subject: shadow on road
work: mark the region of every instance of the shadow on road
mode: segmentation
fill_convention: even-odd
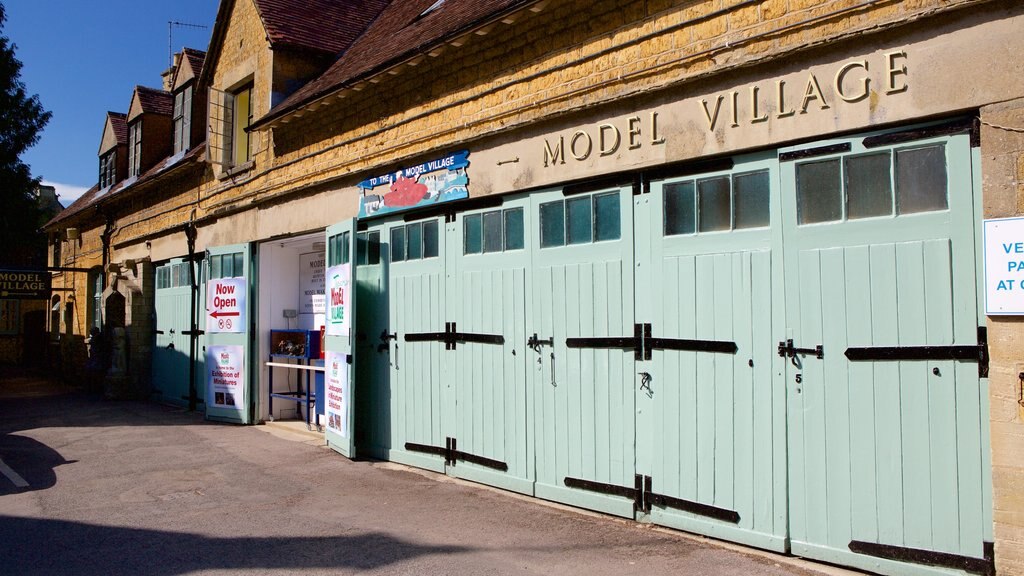
[[[96,394],[89,394],[69,387],[34,371],[16,367],[0,366],[0,459],[30,485],[26,488],[18,487],[9,479],[0,474],[0,495],[29,491],[43,490],[53,487],[57,481],[56,467],[75,462],[66,460],[58,451],[29,436],[30,431],[46,428],[96,428],[130,426],[214,425],[203,420],[202,415],[185,413],[182,409],[158,405],[143,401],[109,401]]]
[[[0,438],[0,459],[30,485],[24,488],[16,486],[11,479],[0,478],[0,495],[52,488],[57,482],[56,467],[77,462],[67,460],[59,453],[42,443],[30,437],[4,433]]]
[[[245,537],[210,537],[196,534],[102,526],[66,521],[0,516],[0,554],[4,567],[24,576],[60,574],[75,575],[146,574],[152,576],[171,576],[218,569],[251,570],[276,569],[345,569],[368,570],[423,556],[469,553],[472,548],[457,546],[426,546],[408,542],[383,533],[372,532],[338,536],[261,538]]]

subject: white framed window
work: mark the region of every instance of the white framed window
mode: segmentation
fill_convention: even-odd
[[[90,283],[91,296],[90,307],[90,315],[89,324],[91,327],[102,328],[103,299],[104,283],[104,277],[102,269],[92,273],[92,277]]]
[[[253,84],[249,82],[236,89],[224,91],[210,87],[208,103],[209,111],[207,141],[207,161],[221,165],[224,170],[244,165],[252,160],[254,139],[248,130],[253,121]]]
[[[116,182],[116,148],[100,157],[100,188],[106,188],[112,185]]]
[[[189,84],[174,94],[173,124],[173,150],[175,154],[182,152],[189,149],[191,145],[191,124],[192,108],[193,86]]]
[[[128,151],[129,177],[134,177],[139,175],[141,166],[142,124],[142,120],[137,120],[129,126],[129,147]]]

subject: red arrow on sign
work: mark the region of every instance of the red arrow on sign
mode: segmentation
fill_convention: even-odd
[[[230,312],[214,311],[210,313],[210,316],[214,318],[223,317],[236,317],[240,315],[240,313],[236,311],[237,312]]]

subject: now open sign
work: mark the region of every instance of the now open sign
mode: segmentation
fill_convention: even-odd
[[[1024,315],[1024,217],[984,220],[984,251],[986,315]]]
[[[206,333],[240,333],[245,331],[246,321],[246,278],[224,278],[209,281],[207,288],[206,323]]]

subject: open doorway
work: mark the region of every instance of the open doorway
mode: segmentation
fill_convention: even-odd
[[[258,251],[258,299],[257,350],[259,382],[258,421],[297,421],[305,424],[309,430],[321,430],[323,410],[323,328],[325,324],[325,244],[322,232],[263,242]]]

